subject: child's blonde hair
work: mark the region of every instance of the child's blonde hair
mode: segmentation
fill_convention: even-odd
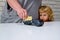
[[[38,10],[39,17],[40,15],[40,13],[46,12],[47,13],[49,17],[48,16],[48,21],[53,21],[54,20],[53,13],[52,9],[48,6],[40,6]],[[40,17],[38,18],[40,19]]]

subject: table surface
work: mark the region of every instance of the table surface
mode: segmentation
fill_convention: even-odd
[[[40,27],[28,25],[24,25],[23,23],[8,23],[10,24],[7,23],[3,24],[5,23],[0,24],[0,40],[60,40],[60,22],[45,22],[43,26]]]

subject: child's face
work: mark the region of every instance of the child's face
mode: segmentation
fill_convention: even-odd
[[[40,19],[44,21],[44,22],[48,21],[48,14],[46,13],[40,13]]]

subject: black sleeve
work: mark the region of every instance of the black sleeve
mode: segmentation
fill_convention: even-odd
[[[8,10],[12,9],[8,3],[7,1],[7,8]]]

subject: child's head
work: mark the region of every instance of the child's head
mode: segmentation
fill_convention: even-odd
[[[53,12],[51,8],[48,6],[43,6],[39,7],[38,13],[39,15],[39,19],[45,21],[43,22],[48,21],[53,21],[54,20],[53,16]]]

